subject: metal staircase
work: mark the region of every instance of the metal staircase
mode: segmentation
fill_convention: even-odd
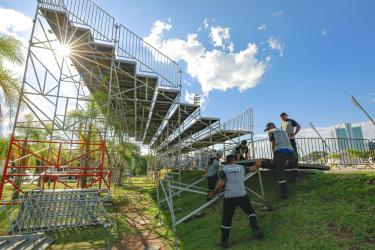
[[[43,233],[37,233],[33,234],[21,235],[3,236],[0,236],[0,249],[5,250],[43,250],[48,248],[53,242],[53,240],[48,237]]]
[[[120,144],[129,138],[150,146],[154,152],[160,154],[173,151],[174,156],[187,152],[227,141],[253,131],[250,123],[245,130],[221,126],[219,118],[202,117],[199,106],[181,102],[181,71],[177,63],[122,25],[117,23],[113,17],[90,0],[38,0],[38,4],[31,36],[20,100],[26,104],[29,113],[33,114],[35,118],[30,125],[17,115],[5,167],[5,173],[10,173],[15,170],[20,172],[2,180],[1,187],[6,183],[10,184],[19,192],[29,191],[36,187],[25,190],[21,188],[23,182],[16,184],[9,178],[26,179],[29,175],[26,171],[37,173],[30,175],[40,177],[47,167],[56,170],[63,166],[66,174],[78,182],[76,186],[79,187],[79,180],[90,173],[81,166],[83,161],[89,168],[98,167],[96,162],[100,162],[100,166],[117,166],[112,158],[115,154],[107,145]],[[35,156],[42,164],[34,166],[21,166],[21,160],[10,159],[20,147],[18,141],[22,141],[27,146],[22,148],[29,153],[26,157]],[[45,141],[22,139],[23,131],[27,126],[36,128],[47,136]],[[97,113],[99,117],[91,118],[90,114],[80,118],[72,118],[71,112],[78,110],[85,111],[92,100],[101,105],[91,113]],[[89,146],[83,153],[82,144],[102,144],[101,156],[95,155],[92,162],[84,161],[90,151]],[[51,45],[53,41],[69,47],[70,54],[62,57],[60,64],[57,59],[58,50]],[[49,155],[40,155],[25,147],[45,142]],[[37,54],[41,50],[49,51],[54,57],[58,68],[56,73],[52,69],[52,62],[43,62],[43,54]],[[80,188],[90,188],[98,183],[100,189],[103,182],[103,173],[99,177],[89,176],[88,184]],[[81,133],[96,133],[97,142],[81,142]],[[68,151],[71,158],[65,161],[61,159],[61,150]],[[65,87],[69,84],[73,85],[76,93],[64,93]],[[61,182],[61,173],[56,173],[55,183]],[[64,182],[65,188],[72,188],[71,183]],[[40,103],[46,103],[47,107],[43,107]],[[47,114],[48,108],[54,111]],[[94,123],[95,131],[90,130]],[[65,145],[55,149],[56,145]]]

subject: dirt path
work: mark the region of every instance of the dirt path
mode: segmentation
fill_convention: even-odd
[[[127,234],[114,245],[112,249],[116,249],[120,250],[124,249],[133,250],[165,250],[169,249],[168,245],[163,237],[158,234],[156,230],[158,226],[151,220],[156,220],[149,215],[147,216],[141,211],[145,211],[150,204],[150,200],[146,196],[148,193],[141,188],[136,191],[134,191],[127,196],[129,204],[123,208],[122,215],[126,217],[128,225],[133,233]],[[143,187],[141,182],[132,185],[137,185],[137,187]],[[145,186],[150,184],[148,183],[144,183]]]

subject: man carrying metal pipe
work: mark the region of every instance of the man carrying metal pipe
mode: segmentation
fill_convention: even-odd
[[[218,194],[225,185],[223,211],[221,229],[221,246],[224,248],[229,248],[228,240],[233,216],[236,207],[239,206],[246,214],[249,219],[250,225],[256,238],[263,238],[263,233],[258,227],[256,215],[248,197],[245,187],[244,180],[246,170],[245,167],[236,163],[236,155],[231,154],[226,157],[227,163],[219,173],[220,179],[214,191],[208,194],[211,198],[216,194]],[[261,161],[257,161],[255,165],[252,166],[246,169],[254,172],[262,165]]]
[[[221,166],[220,160],[222,156],[223,153],[220,151],[216,151],[215,156],[215,157],[210,158],[206,166],[205,171],[205,176],[207,177],[208,187],[208,192],[212,192],[214,190],[218,180],[218,173],[219,169]],[[212,199],[208,196],[207,195],[207,200],[211,200]]]
[[[287,198],[287,182],[285,176],[285,170],[286,162],[288,161],[290,166],[294,169],[297,168],[297,159],[296,154],[289,140],[287,132],[280,129],[276,128],[275,123],[269,122],[266,126],[265,132],[268,132],[269,137],[272,144],[273,156],[273,163],[275,167],[277,180],[278,181],[282,198]]]

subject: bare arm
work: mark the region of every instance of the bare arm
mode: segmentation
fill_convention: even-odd
[[[262,165],[262,161],[260,160],[256,160],[256,161],[255,165],[254,165],[250,167],[248,167],[248,170],[252,172],[253,172],[259,169]]]
[[[214,190],[214,191],[209,193],[209,196],[212,197],[221,191],[225,184],[224,180],[220,179]]]
[[[298,135],[296,134],[300,131],[301,127],[299,124],[297,124],[296,129],[294,135]]]

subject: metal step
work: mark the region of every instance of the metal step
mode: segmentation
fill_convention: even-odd
[[[53,242],[53,240],[45,235],[44,233],[37,233],[33,234],[18,235],[6,236],[0,236],[0,249],[5,250],[40,250],[47,249]]]

